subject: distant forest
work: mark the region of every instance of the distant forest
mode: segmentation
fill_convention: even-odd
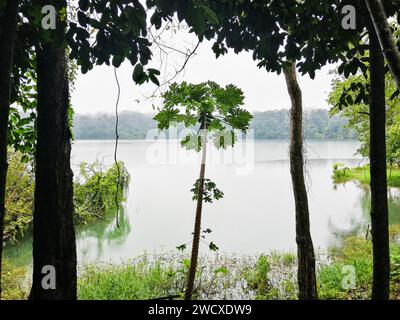
[[[357,133],[353,130],[346,127],[348,121],[338,115],[330,116],[328,111],[323,109],[315,109],[304,112],[304,133],[306,139],[329,139],[336,140],[357,139]],[[103,140],[115,138],[115,116],[111,114],[101,113],[97,114],[75,114],[73,130],[75,139],[94,139]],[[288,110],[283,109],[261,112],[254,112],[254,117],[251,123],[251,127],[254,131],[255,139],[289,139],[289,115]],[[130,111],[122,111],[119,116],[119,125],[118,130],[120,139],[145,139],[148,131],[157,127],[152,114],[148,114]]]

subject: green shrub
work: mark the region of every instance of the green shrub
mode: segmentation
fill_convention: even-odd
[[[329,250],[332,262],[321,266],[318,275],[319,295],[321,299],[369,299],[371,295],[373,271],[372,248],[372,242],[366,239],[352,236],[343,240],[341,245],[334,247]],[[396,243],[392,242],[390,247],[391,267],[391,297],[394,299],[400,299],[400,245]],[[344,267],[349,266],[354,267],[355,273],[355,289],[347,289],[343,286],[342,282],[346,274]],[[393,226],[390,231],[391,236],[395,235],[400,228]]]
[[[355,260],[367,258],[370,259],[372,258],[372,242],[363,238],[355,236],[350,236],[345,238],[339,246],[334,246],[329,249],[329,253],[331,257],[338,261],[341,261],[345,263],[349,263]]]
[[[390,240],[395,243],[398,244],[400,244],[400,224],[397,224],[389,226],[389,232]]]
[[[265,255],[261,255],[258,259],[256,264],[255,269],[247,273],[246,278],[248,284],[251,289],[255,291],[256,294],[255,299],[257,300],[261,300],[277,298],[279,294],[278,290],[272,286],[269,277],[269,273],[271,269],[271,265],[269,261],[269,257]]]
[[[98,162],[91,164],[84,163],[80,164],[80,173],[74,182],[74,217],[76,224],[86,224],[105,219],[106,214],[116,208],[115,197],[117,190],[117,172],[118,168],[115,164],[108,168],[105,167]],[[6,197],[6,212],[4,224],[4,240],[13,242],[21,238],[30,233],[32,226],[34,199],[34,177],[30,165],[22,161],[22,155],[17,152],[9,151]],[[119,190],[117,198],[119,205],[124,201],[130,178],[129,174],[124,166],[123,162],[119,162],[120,176]]]
[[[2,286],[2,300],[22,300],[27,299],[28,295],[27,276],[25,268],[16,267],[10,264],[7,260],[3,259],[2,270],[2,276],[1,280]]]
[[[392,245],[391,248],[390,256],[391,264],[391,298],[394,299],[400,299],[400,245]]]
[[[333,247],[329,250],[332,261],[330,265],[322,266],[319,274],[320,294],[321,298],[332,299],[365,299],[369,297],[372,283],[372,272],[373,268],[372,257],[372,244],[370,240],[354,236],[351,236],[344,239],[341,246]],[[355,288],[351,289],[346,289],[342,282],[347,273],[345,267],[352,266],[355,272]]]
[[[5,203],[6,207],[6,211],[4,223],[4,239],[7,241],[14,241],[18,238],[22,237],[30,231],[32,223],[32,217],[34,197],[34,179],[29,166],[22,161],[22,154],[8,151],[8,161],[9,165],[7,174],[6,193]]]
[[[116,208],[116,201],[118,174],[118,169],[120,172],[117,200],[119,205],[125,200],[125,196],[130,180],[130,176],[122,161],[118,162],[118,166],[115,164],[107,169],[99,162],[97,161],[91,164],[84,162],[80,163],[80,174],[74,183],[74,192],[75,220],[77,224],[86,224],[95,220],[104,219],[107,213]]]

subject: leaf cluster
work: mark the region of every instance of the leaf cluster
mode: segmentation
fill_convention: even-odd
[[[243,132],[249,129],[251,119],[252,115],[242,107],[244,99],[243,92],[238,88],[232,84],[222,87],[211,81],[198,84],[192,84],[185,82],[179,84],[175,83],[171,85],[168,91],[163,94],[164,103],[157,114],[154,118],[157,121],[159,129],[167,129],[171,126],[181,122],[186,127],[198,125],[200,130],[196,133],[192,133],[186,136],[182,141],[182,145],[189,149],[193,149],[197,151],[201,150],[203,143],[203,138],[201,130],[206,130],[210,133],[216,133],[213,137],[215,146],[219,148],[234,144],[235,140],[234,130],[239,130]]]

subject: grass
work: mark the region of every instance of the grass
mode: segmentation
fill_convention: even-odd
[[[350,181],[359,181],[363,185],[370,185],[370,175],[369,164],[362,167],[349,168],[339,163],[335,163],[333,166],[333,175],[332,177],[335,183],[344,183]],[[388,186],[391,187],[395,187],[400,188],[400,167],[395,167],[387,168]]]
[[[293,299],[297,296],[294,276],[295,258],[293,254],[275,252],[269,255],[239,257],[224,255],[204,256],[199,259],[198,271],[196,280],[194,296],[197,299]],[[126,262],[120,265],[91,265],[83,267],[78,283],[78,293],[79,299],[89,300],[128,299],[152,299],[163,297],[175,296],[179,299],[183,298],[183,294],[186,283],[189,261],[184,254],[166,254],[162,255],[150,256],[145,255],[134,260]]]
[[[78,288],[79,299],[86,300],[130,300],[149,299],[167,296],[180,292],[179,288],[176,287],[177,279],[174,279],[174,272],[160,262],[151,263],[144,261],[136,263],[127,263],[118,266],[108,265],[98,266],[100,265],[89,265],[84,268],[84,275],[79,279]]]
[[[292,253],[274,252],[256,257],[241,257],[217,255],[213,257],[200,257],[195,294],[196,299],[255,299],[259,300],[274,299],[297,299],[296,266],[296,256]],[[184,256],[164,255],[151,258],[147,257],[118,266],[94,267],[88,267],[83,270],[79,283],[79,299],[146,299],[167,296],[176,294],[181,295],[185,284],[188,261]],[[327,255],[329,259],[322,259],[317,253],[317,282],[320,299],[337,299],[341,300],[370,299],[373,267],[372,258],[372,242],[364,238],[355,236],[346,237],[339,245],[329,248]],[[400,225],[390,227],[391,285],[391,299],[400,299]]]
[[[372,279],[372,248],[371,241],[352,236],[343,241],[340,247],[334,247],[329,250],[329,256],[331,263],[320,266],[318,281],[320,298],[325,299],[368,299],[370,295]]]
[[[296,255],[291,253],[272,252],[258,256],[213,255],[200,257],[199,262],[194,295],[194,299],[239,299],[250,300],[297,299]],[[180,253],[168,253],[157,255],[145,255],[118,265],[108,264],[93,264],[84,266],[79,269],[78,288],[78,298],[82,300],[138,300],[174,296],[180,300],[183,296],[189,264],[186,254]],[[344,239],[337,245],[329,249],[325,259],[317,253],[317,284],[320,299],[330,299],[349,300],[370,298],[372,279],[372,242],[363,237],[351,236]],[[5,261],[3,277],[3,299],[26,299],[29,286],[24,269],[14,267]],[[400,299],[400,225],[390,226],[391,288],[391,299]]]
[[[347,238],[338,246],[330,248],[329,253],[330,263],[326,264],[320,266],[318,278],[319,294],[321,299],[369,299],[372,286],[372,275],[373,271],[372,254],[372,242],[356,236],[352,236]],[[391,242],[390,246],[391,268],[391,299],[400,299],[400,244],[399,240],[400,234],[400,226],[390,226],[390,236]]]

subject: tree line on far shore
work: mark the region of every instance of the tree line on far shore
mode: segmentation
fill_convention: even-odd
[[[352,129],[347,127],[348,122],[345,118],[338,115],[329,116],[329,110],[321,109],[311,109],[305,111],[303,115],[304,119],[304,133],[306,139],[346,140],[357,138],[357,133]],[[108,113],[97,113],[95,114],[75,114],[73,130],[75,140],[102,140],[115,138],[115,115]],[[254,129],[254,139],[289,139],[289,111],[284,109],[279,110],[270,110],[263,112],[254,112],[251,124],[251,129]],[[154,114],[129,111],[123,111],[119,116],[119,137],[122,139],[145,139],[148,131],[157,128],[157,124],[153,119]]]

